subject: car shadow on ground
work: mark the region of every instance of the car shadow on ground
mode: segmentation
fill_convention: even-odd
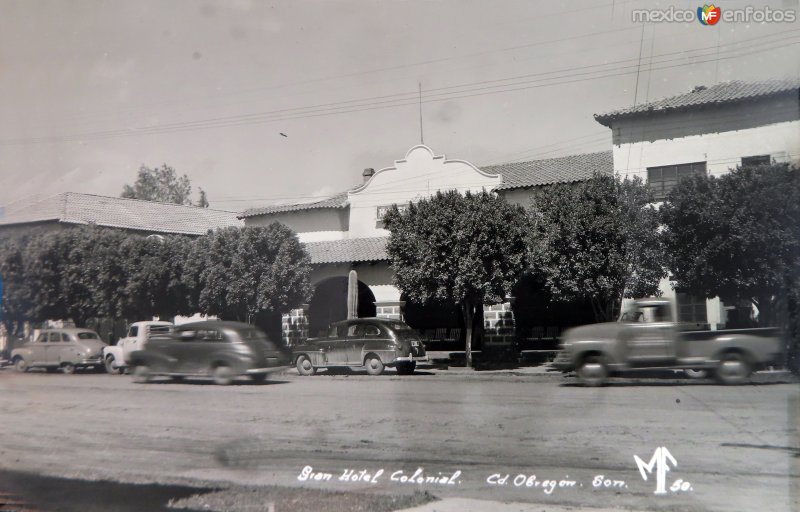
[[[108,481],[95,481],[50,477],[14,471],[0,470],[0,503],[9,507],[0,507],[0,510],[13,510],[58,512],[140,512],[144,511],[161,512],[176,510],[167,506],[170,502],[196,495],[215,492],[219,489],[169,485],[147,484],[125,484]],[[184,512],[199,512],[198,510],[180,509]]]
[[[167,377],[154,377],[145,385],[162,385],[166,384],[179,385],[206,386],[218,386],[212,379],[199,377],[195,378],[184,378],[177,380]],[[262,382],[257,382],[244,378],[234,380],[230,384],[220,387],[257,387],[273,385],[286,384],[290,382],[286,380],[268,379]]]

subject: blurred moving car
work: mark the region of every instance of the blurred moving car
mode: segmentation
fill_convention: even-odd
[[[150,336],[169,334],[174,326],[172,323],[164,321],[141,321],[132,323],[129,327],[126,336],[120,339],[116,345],[112,345],[106,346],[103,350],[103,360],[105,364],[106,371],[111,374],[122,374],[129,364],[130,358],[130,354],[135,351],[144,349]]]
[[[11,360],[17,371],[24,372],[35,367],[42,367],[50,371],[55,371],[59,369],[66,374],[72,374],[79,368],[99,368],[103,366],[102,352],[106,344],[97,333],[91,330],[78,328],[63,328],[59,329],[43,329],[34,340],[12,350]]]
[[[327,337],[309,339],[307,343],[293,348],[292,353],[293,361],[300,375],[313,375],[318,368],[343,367],[366,368],[369,375],[380,375],[386,367],[395,367],[399,374],[412,374],[415,370],[418,362],[428,362],[425,349],[417,333],[403,321],[381,318],[363,318],[342,321],[331,324]]]
[[[150,336],[145,348],[131,353],[130,360],[134,382],[147,383],[153,376],[169,376],[177,380],[187,376],[211,377],[217,385],[229,385],[236,377],[246,375],[256,382],[263,382],[270,373],[288,369],[290,361],[290,353],[283,347],[271,341],[265,333],[256,327],[244,323],[221,321],[205,321],[180,325],[168,334]]]

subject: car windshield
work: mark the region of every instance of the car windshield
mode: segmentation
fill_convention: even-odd
[[[77,333],[77,337],[82,340],[93,339],[97,340],[99,337],[96,333],[92,332],[79,332],[81,333]]]

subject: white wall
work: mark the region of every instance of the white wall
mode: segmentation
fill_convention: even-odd
[[[648,167],[706,161],[709,175],[724,174],[741,163],[741,157],[769,154],[779,162],[791,161],[800,162],[800,121],[790,121],[760,127],[666,139],[620,144],[613,147],[615,173],[624,177],[637,175],[646,180]]]
[[[426,146],[418,145],[410,149],[404,159],[396,161],[394,166],[378,170],[369,181],[359,188],[349,193],[350,210],[349,237],[354,238],[388,236],[388,231],[377,226],[378,221],[377,210],[379,206],[400,205],[434,195],[438,191],[454,190],[479,192],[483,189],[491,190],[500,184],[502,178],[498,175],[487,174],[466,161],[456,160],[446,160],[444,156],[437,156]]]

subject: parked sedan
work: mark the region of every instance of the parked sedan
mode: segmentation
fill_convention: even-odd
[[[38,367],[45,368],[49,371],[55,371],[59,369],[66,374],[73,374],[77,368],[98,368],[103,366],[102,354],[103,348],[107,346],[96,332],[86,329],[70,328],[42,330],[35,339],[12,351],[11,360],[17,371],[24,372],[31,368]]]
[[[380,375],[386,367],[395,367],[399,374],[410,374],[414,372],[418,362],[428,362],[424,347],[416,332],[402,321],[377,318],[364,318],[343,321],[332,324],[326,337],[311,339],[305,344],[293,348],[293,361],[300,375],[313,375],[318,368],[340,367],[365,368],[370,375]]]
[[[187,376],[211,377],[217,384],[228,385],[238,376],[248,376],[256,382],[263,382],[269,373],[286,370],[289,366],[290,356],[288,351],[271,341],[265,333],[256,327],[244,323],[217,321],[206,321],[180,325],[170,334],[150,337],[144,350],[133,351],[130,355],[130,364],[135,382],[145,383],[155,376],[169,376],[177,380]]]

